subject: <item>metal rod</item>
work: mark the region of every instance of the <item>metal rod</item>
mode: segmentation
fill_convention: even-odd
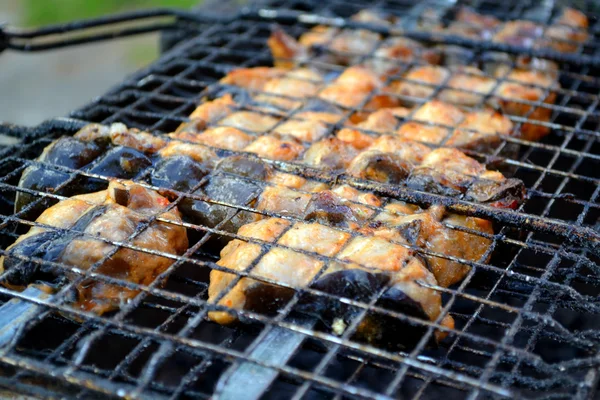
[[[217,384],[214,397],[221,400],[252,399],[259,399],[278,376],[279,372],[271,368],[247,361],[243,361],[232,365],[222,376]],[[247,357],[267,364],[278,366],[284,366],[301,346],[307,336],[278,326],[273,326],[265,336],[257,339],[256,344]],[[293,323],[301,326],[306,329],[312,329],[316,323],[317,319],[308,317],[294,319]]]
[[[14,298],[9,301],[0,307],[0,348],[3,348],[10,344],[15,337],[18,336],[21,327],[37,314],[39,313],[42,307],[38,304],[22,300],[18,298]],[[51,295],[34,286],[29,286],[21,293],[28,298],[47,301],[51,300]]]

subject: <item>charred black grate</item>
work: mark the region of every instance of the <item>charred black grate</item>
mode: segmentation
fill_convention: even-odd
[[[117,312],[100,317],[74,309],[60,296],[26,324],[18,338],[0,352],[2,367],[1,385],[29,393],[83,398],[114,396],[184,398],[209,398],[214,392],[217,381],[229,366],[247,359],[249,346],[275,325],[307,335],[302,347],[280,371],[278,379],[262,397],[331,398],[373,397],[448,398],[481,397],[592,398],[597,380],[600,284],[597,252],[580,242],[594,240],[600,213],[598,199],[598,94],[600,78],[590,66],[564,65],[559,72],[560,87],[555,105],[535,104],[553,109],[549,124],[554,132],[538,143],[505,137],[494,154],[470,153],[489,165],[511,167],[529,190],[517,220],[495,231],[489,251],[492,260],[469,262],[473,268],[463,282],[450,288],[435,287],[444,297],[442,315],[452,313],[457,325],[438,349],[426,347],[426,338],[412,351],[391,352],[355,342],[348,330],[341,338],[324,329],[308,330],[290,322],[302,294],[325,295],[311,289],[300,290],[276,317],[247,311],[237,312],[246,323],[238,328],[220,326],[204,318],[215,306],[206,303],[209,269],[219,269],[215,252],[207,242],[217,236],[234,236],[222,229],[190,224],[184,225],[199,236],[190,250],[149,286],[140,287],[141,295]],[[204,97],[213,95],[221,86],[216,82],[233,67],[271,65],[273,61],[264,43],[271,31],[270,22],[240,20],[214,25],[90,105],[71,114],[74,119],[105,124],[116,122],[158,133],[174,131]],[[5,153],[0,165],[2,249],[34,223],[25,214],[12,212],[20,173],[58,135],[75,133],[78,124],[54,122],[31,132],[27,144]],[[329,2],[318,6],[304,1],[264,2],[267,7],[348,16],[365,7],[359,2]],[[475,8],[506,18],[518,18],[532,5],[525,2],[476,2]],[[353,184],[421,203],[438,199],[363,182]],[[425,328],[429,338],[440,326],[439,322],[424,321],[391,312],[391,316]],[[378,4],[381,8],[400,14],[412,8],[412,2],[397,1]],[[518,156],[506,159],[500,151],[511,142],[521,146]],[[301,167],[293,163],[274,163],[277,168],[297,173]],[[308,28],[297,23],[284,28],[295,37]],[[94,278],[127,287],[136,285],[100,275]],[[373,309],[373,304],[345,299],[359,310]],[[530,220],[553,220],[552,229],[541,229]],[[4,302],[23,295],[1,287]],[[304,171],[304,176],[327,180],[332,176]],[[485,52],[473,52],[473,63],[481,63]],[[64,170],[73,176],[90,176],[88,171]],[[579,242],[565,239],[580,232],[586,233]],[[180,192],[175,204],[194,195]],[[589,30],[594,36],[599,29],[596,18]],[[229,203],[231,210],[256,210]],[[80,324],[65,318],[61,313],[80,318]],[[35,193],[38,197],[61,198],[55,194]],[[320,65],[336,73],[341,67]],[[485,209],[476,207],[469,212],[482,213]],[[141,183],[148,170],[137,175]],[[93,272],[79,271],[82,277]],[[241,276],[253,276],[251,270]]]

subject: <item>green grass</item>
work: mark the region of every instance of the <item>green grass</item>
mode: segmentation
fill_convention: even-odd
[[[23,0],[24,24],[31,27],[57,23],[61,23],[86,18],[90,18],[113,13],[134,9],[156,7],[175,7],[188,8],[198,4],[201,0]]]

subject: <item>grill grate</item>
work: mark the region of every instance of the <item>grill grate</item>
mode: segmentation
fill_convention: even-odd
[[[41,305],[40,313],[24,325],[12,343],[0,350],[0,385],[43,396],[60,393],[68,397],[88,398],[112,396],[184,398],[210,397],[220,376],[230,365],[248,360],[252,346],[277,326],[307,336],[301,348],[285,366],[271,365],[280,375],[264,397],[326,398],[379,397],[435,398],[442,395],[454,398],[499,397],[592,398],[597,380],[599,335],[599,282],[597,222],[599,215],[598,97],[600,78],[590,66],[563,65],[559,72],[560,85],[555,106],[533,101],[534,106],[551,108],[551,134],[538,143],[507,137],[493,153],[467,152],[488,165],[509,168],[528,186],[527,198],[515,214],[437,196],[316,171],[288,162],[270,162],[278,169],[320,180],[342,182],[419,204],[445,203],[454,209],[500,222],[487,253],[475,262],[455,260],[473,267],[463,282],[450,288],[433,287],[443,295],[443,310],[436,322],[425,321],[376,307],[376,295],[368,302],[342,299],[364,313],[374,310],[428,330],[413,351],[391,352],[350,339],[361,318],[356,318],[340,337],[318,327],[313,330],[293,322],[303,295],[328,296],[314,289],[301,288],[276,316],[238,310],[243,326],[225,327],[206,320],[207,313],[219,307],[206,303],[209,269],[228,271],[217,265],[212,237],[223,236],[258,242],[223,230],[226,220],[214,228],[183,222],[199,238],[182,257],[160,254],[176,261],[150,285],[142,286],[89,271],[76,271],[77,275],[141,290],[141,294],[117,312],[100,317],[74,308],[67,303],[68,284],[48,301],[27,299]],[[271,31],[271,22],[239,20],[207,26],[204,31],[104,96],[69,116],[79,121],[106,123],[118,122],[157,133],[171,132],[186,119],[201,99],[219,91],[218,80],[234,67],[273,64],[265,42]],[[40,225],[27,219],[27,209],[12,214],[19,176],[28,165],[43,165],[34,159],[56,136],[74,133],[81,125],[72,120],[57,120],[30,131],[25,145],[7,150],[0,164],[1,236],[3,250],[30,226]],[[360,2],[328,2],[317,6],[305,1],[264,2],[265,7],[348,16],[365,7]],[[476,1],[473,7],[511,20],[523,15],[534,3]],[[456,327],[439,348],[429,348],[427,343],[449,312],[456,319]],[[399,14],[411,8],[411,2],[382,2],[379,7]],[[259,211],[179,192],[173,207],[187,197],[227,205],[233,210]],[[86,176],[107,180],[90,172],[43,164],[77,177]],[[304,24],[285,25],[285,31],[296,37],[308,28]],[[518,157],[506,158],[501,151],[512,143],[520,146]],[[0,287],[4,301],[27,295]],[[309,60],[307,64],[339,72],[342,67]],[[471,60],[481,64],[486,52],[475,50]],[[597,41],[591,40],[582,51],[594,55]],[[443,254],[415,249],[425,257],[449,257]],[[148,252],[133,246],[131,237],[118,246]],[[59,199],[61,195],[33,192],[36,196]],[[600,28],[595,18],[589,32],[595,36]],[[515,124],[530,122],[529,118],[510,117]],[[238,276],[253,276],[252,267]],[[282,245],[259,242],[265,248]],[[148,170],[135,179],[142,183]],[[417,64],[403,63],[404,71]],[[480,236],[481,232],[455,227]],[[61,315],[82,320],[78,324]],[[347,109],[347,118],[356,110]]]

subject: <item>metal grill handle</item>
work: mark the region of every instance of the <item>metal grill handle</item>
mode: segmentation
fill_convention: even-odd
[[[168,30],[182,29],[182,22],[205,23],[226,23],[236,19],[237,15],[222,16],[214,14],[198,13],[179,9],[159,8],[124,13],[84,20],[32,29],[24,29],[5,25],[0,28],[0,51],[7,49],[25,52],[41,51],[106,40],[146,33]],[[124,27],[123,24],[130,24]],[[164,21],[169,18],[169,22]]]
[[[414,29],[409,23],[407,27],[390,27],[374,23],[359,22],[340,17],[326,17],[321,15],[289,10],[279,10],[262,8],[244,7],[238,13],[220,14],[211,14],[166,8],[144,10],[85,20],[33,29],[22,29],[6,26],[0,28],[0,51],[7,49],[28,52],[46,50],[164,30],[182,29],[182,21],[194,23],[228,23],[242,19],[270,21],[278,23],[298,23],[310,26],[321,25],[350,29],[360,29],[379,33],[384,36],[402,36],[416,40],[436,44],[455,45],[487,51],[495,51],[553,60],[562,63],[579,65],[600,66],[600,56],[575,53],[562,53],[555,50],[533,48],[493,42],[476,40],[460,36]],[[109,27],[108,31],[84,35],[80,34],[102,27]],[[156,18],[176,18],[169,23],[153,22]],[[119,27],[119,24],[135,22],[143,21],[131,27]],[[445,5],[452,4],[450,0]]]

